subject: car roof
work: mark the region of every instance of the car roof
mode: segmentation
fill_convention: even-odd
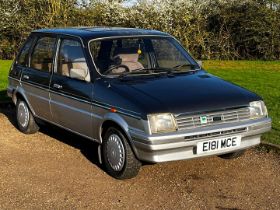
[[[112,27],[74,27],[72,28],[59,28],[41,29],[33,31],[33,33],[42,33],[55,34],[68,35],[77,36],[83,39],[87,39],[87,40],[91,39],[107,37],[129,36],[145,36],[149,35],[154,36],[171,36],[168,34],[160,31],[154,30],[142,29],[134,28]]]

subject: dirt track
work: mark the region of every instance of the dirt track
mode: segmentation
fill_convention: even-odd
[[[0,209],[280,209],[280,158],[277,154],[250,150],[241,158],[234,160],[223,160],[216,157],[206,158],[188,161],[183,161],[144,166],[137,177],[131,180],[121,181],[115,180],[106,174],[97,163],[97,146],[91,142],[52,126],[48,126],[35,135],[22,135],[14,126],[14,117],[12,108],[8,111],[0,108]]]

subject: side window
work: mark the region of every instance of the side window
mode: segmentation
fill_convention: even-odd
[[[31,68],[32,68],[43,71],[50,72],[52,68],[53,64],[53,57],[55,53],[55,48],[56,38],[50,37],[41,37],[43,38],[39,38],[34,48],[31,59]]]
[[[28,66],[28,61],[29,51],[32,44],[33,40],[32,38],[29,38],[23,47],[18,57],[18,59],[17,63],[20,65],[24,66]]]
[[[72,40],[68,39],[63,39],[61,43],[59,52],[58,56],[57,67],[57,74],[64,76],[73,78],[90,82],[90,76],[89,71],[83,51],[83,49],[79,41]]]

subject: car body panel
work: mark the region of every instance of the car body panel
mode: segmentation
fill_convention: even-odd
[[[259,96],[241,87],[225,81],[202,70],[178,74],[157,74],[149,76],[131,76],[120,78],[109,78],[99,74],[93,61],[89,48],[89,43],[94,40],[121,37],[144,37],[153,36],[174,38],[166,33],[151,30],[101,27],[93,28],[82,28],[58,29],[43,29],[34,31],[30,37],[52,36],[57,38],[58,50],[60,39],[66,37],[80,41],[84,51],[87,64],[90,70],[91,81],[87,82],[56,75],[56,57],[53,58],[54,64],[51,72],[44,72],[19,65],[15,62],[12,66],[9,76],[8,94],[16,104],[17,97],[22,97],[27,103],[35,117],[54,124],[67,130],[102,144],[103,125],[107,122],[113,122],[121,128],[138,159],[150,162],[160,162],[215,155],[237,151],[233,149],[210,154],[196,155],[196,149],[197,143],[205,140],[201,135],[221,132],[220,137],[225,137],[230,134],[223,134],[223,131],[233,131],[233,134],[241,136],[241,145],[238,149],[245,149],[259,144],[261,134],[270,130],[271,126],[271,119],[267,117],[256,120],[250,120],[239,122],[235,122],[157,134],[151,134],[147,118],[148,114],[169,112],[177,116],[188,113],[192,114],[197,113],[202,114],[219,110],[234,109],[241,107],[248,107],[250,102],[261,100]],[[195,140],[188,140],[190,136],[196,136]]]
[[[50,86],[50,107],[54,122],[68,128],[83,134],[89,137],[93,138],[92,110],[91,97],[92,99],[93,84],[88,82],[71,79],[66,77],[60,76],[53,74]],[[55,85],[58,85],[62,88],[55,88]],[[76,120],[79,119],[79,121]]]
[[[32,104],[33,109],[36,115],[43,117],[44,119],[51,120],[51,116],[49,104],[49,88],[50,76],[51,76],[49,72],[42,72],[32,69],[30,69],[24,68],[22,72],[21,83],[22,87],[25,91],[25,95],[30,104]]]
[[[249,102],[262,99],[252,92],[216,77],[201,70],[197,72],[170,76],[166,75],[150,77],[136,77],[138,76],[122,79],[112,79],[111,81],[107,81],[107,85],[110,84],[110,91],[119,94],[114,98],[104,98],[103,96],[102,100],[111,100],[120,104],[121,107],[127,106],[128,109],[142,113],[146,111],[145,116],[150,113],[164,113],[168,112],[178,114],[190,112],[190,113],[210,111],[226,109],[237,107],[248,106]],[[129,98],[130,104],[133,103],[133,105],[127,105],[126,99]],[[137,105],[144,108],[141,110],[137,109]],[[106,93],[106,86],[102,88]],[[101,89],[99,92],[103,92]]]

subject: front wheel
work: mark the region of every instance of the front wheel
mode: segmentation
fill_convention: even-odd
[[[16,108],[16,112],[17,124],[20,131],[26,134],[31,134],[36,133],[39,129],[39,128],[26,102],[20,99],[17,100]]]
[[[122,132],[117,129],[111,126],[105,133],[103,140],[102,147],[102,154],[104,167],[108,174],[117,179],[127,179],[135,177],[138,173],[141,167],[141,163],[135,156],[130,146],[127,141],[126,137],[122,133]]]
[[[235,152],[219,155],[218,157],[222,158],[223,159],[234,159],[239,157],[243,155],[245,151],[243,150]]]

